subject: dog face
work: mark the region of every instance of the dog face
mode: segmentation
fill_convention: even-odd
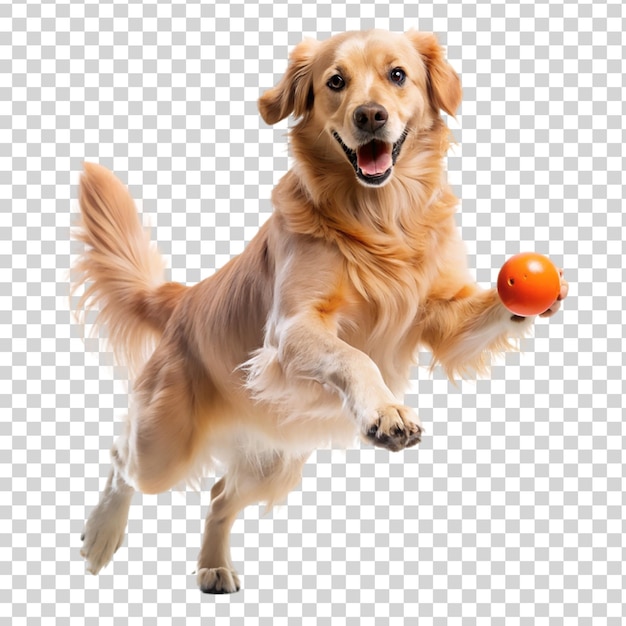
[[[406,139],[428,128],[441,109],[453,115],[460,103],[461,91],[459,78],[444,59],[442,51],[433,35],[413,32],[401,35],[376,30],[338,35],[324,42],[306,40],[294,49],[287,72],[278,85],[264,94],[259,101],[260,111],[266,122],[275,123],[292,113],[301,119],[299,127],[305,127],[316,142],[326,138],[326,162],[338,161],[350,164],[359,183],[367,187],[380,187],[390,180]]]

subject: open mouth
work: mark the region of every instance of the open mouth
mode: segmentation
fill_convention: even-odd
[[[371,186],[379,186],[388,180],[407,135],[407,130],[405,129],[398,141],[392,144],[375,139],[358,147],[356,151],[347,146],[336,131],[333,131],[333,135],[343,150],[354,169],[358,179],[365,184]]]

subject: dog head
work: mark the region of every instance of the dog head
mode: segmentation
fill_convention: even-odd
[[[301,120],[295,129],[310,151],[315,145],[322,165],[331,168],[349,164],[353,168],[357,181],[367,187],[379,187],[391,180],[396,163],[402,156],[402,150],[407,137],[428,130],[441,109],[454,116],[462,98],[459,78],[444,58],[443,52],[434,35],[412,31],[402,35],[374,30],[338,35],[324,42],[305,40],[293,50],[287,71],[277,85],[263,94],[259,101],[260,114],[268,124],[273,124],[292,114]]]

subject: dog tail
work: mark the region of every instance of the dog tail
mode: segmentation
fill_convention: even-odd
[[[83,287],[83,291],[77,306],[77,315],[81,318],[89,309],[98,308],[95,326],[106,326],[110,343],[117,362],[128,367],[131,376],[136,375],[147,359],[187,287],[177,283],[164,282],[164,262],[156,248],[150,243],[148,233],[142,226],[133,201],[126,187],[107,168],[86,162],[80,182],[79,198],[81,218],[75,237],[87,245],[73,267],[71,295]]]

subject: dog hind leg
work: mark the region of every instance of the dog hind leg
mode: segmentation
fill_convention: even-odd
[[[211,385],[210,376],[193,362],[193,357],[184,353],[173,339],[165,339],[157,348],[146,365],[137,383],[128,423],[129,431],[129,452],[126,469],[130,482],[144,494],[158,494],[186,481],[195,479],[194,470],[199,453],[204,451],[208,455],[208,430],[219,423],[218,401]]]
[[[88,518],[82,537],[83,544],[81,555],[87,560],[87,570],[93,574],[97,574],[111,559],[113,555],[121,545],[123,541],[132,497],[135,490],[124,479],[122,473],[122,460],[119,447],[125,445],[121,439],[112,449],[112,456],[113,464],[105,488],[101,494],[99,502]]]
[[[271,459],[262,464],[242,463],[230,468],[227,474],[214,485],[211,491],[212,500],[209,513],[206,520],[202,548],[198,559],[197,582],[202,592],[216,594],[232,593],[240,590],[240,582],[231,560],[230,551],[230,531],[239,512],[248,505],[258,502],[267,502],[269,508],[275,503],[284,499],[287,495],[300,481],[301,473],[306,457],[288,458],[275,454]]]
[[[87,560],[87,569],[95,575],[107,564],[123,540],[130,505],[134,490],[154,494],[162,492],[187,478],[199,447],[204,442],[203,431],[198,426],[193,406],[199,395],[194,392],[190,375],[183,363],[184,359],[167,342],[158,347],[144,369],[125,425],[125,432],[117,441],[112,450],[113,465],[109,477],[98,504],[89,516],[83,536],[82,556]]]

